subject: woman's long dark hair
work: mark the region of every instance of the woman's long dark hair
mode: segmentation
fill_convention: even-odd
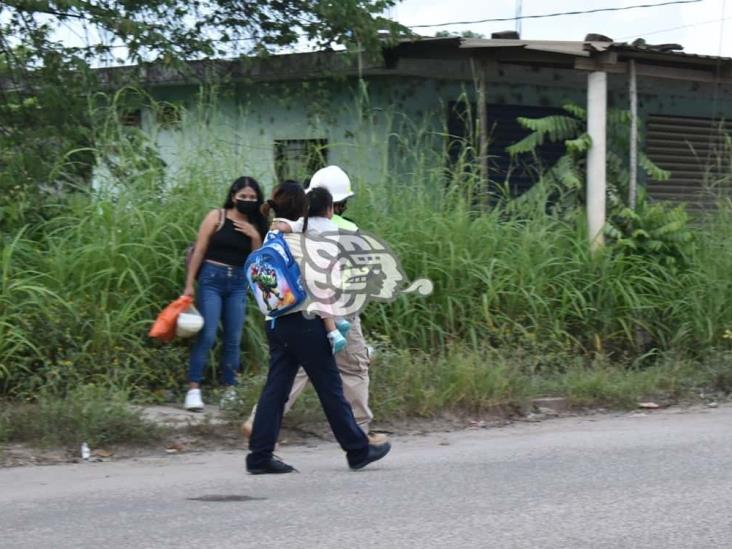
[[[303,231],[307,228],[308,208],[308,202],[307,197],[303,188],[298,182],[291,180],[286,180],[275,188],[272,193],[272,198],[266,201],[261,208],[261,212],[265,217],[269,217],[270,213],[274,212],[275,216],[294,221],[304,216],[304,224]]]
[[[242,176],[234,181],[230,187],[225,201],[223,207],[227,209],[235,208],[234,199],[234,195],[241,190],[248,187],[255,191],[257,199],[256,198],[257,209],[251,216],[250,222],[255,226],[263,239],[268,229],[267,219],[260,211],[264,200],[260,185],[253,177],[247,176]]]

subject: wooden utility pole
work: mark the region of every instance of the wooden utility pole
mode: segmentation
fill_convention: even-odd
[[[486,190],[488,186],[488,149],[489,139],[487,113],[487,90],[486,77],[487,69],[485,61],[481,60],[478,64],[478,106],[479,130],[479,157],[481,182]]]

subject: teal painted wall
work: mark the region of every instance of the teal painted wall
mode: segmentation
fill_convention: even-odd
[[[274,182],[274,141],[278,139],[328,139],[330,163],[341,165],[356,180],[372,180],[395,168],[410,170],[410,163],[401,160],[440,154],[445,143],[444,134],[448,103],[464,95],[475,102],[474,82],[438,79],[382,76],[368,79],[365,94],[355,79],[239,84],[220,88],[210,101],[200,100],[195,87],[156,88],[153,93],[157,99],[185,104],[187,112],[178,128],[159,128],[148,111],[143,119],[144,128],[153,135],[170,174],[224,179],[228,181],[242,174],[252,174],[268,187]],[[502,68],[488,84],[488,102],[493,104],[560,106],[570,101],[584,106],[586,99],[586,75],[575,71],[510,66]],[[721,88],[715,93],[713,86],[689,82],[641,79],[639,85],[641,115],[662,114],[710,117],[715,109],[727,118],[732,118],[732,89]],[[627,109],[627,82],[624,76],[609,75],[609,106]]]

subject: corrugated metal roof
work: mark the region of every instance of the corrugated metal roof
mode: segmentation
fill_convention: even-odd
[[[732,62],[732,58],[690,53],[679,51],[661,51],[654,49],[652,45],[644,46],[637,46],[624,42],[580,41],[534,40],[510,39],[484,39],[448,37],[440,38],[423,38],[413,41],[404,41],[403,44],[419,44],[423,46],[450,47],[461,49],[475,49],[498,48],[506,49],[515,48],[540,52],[564,54],[579,57],[591,57],[593,53],[600,53],[608,51],[614,51],[620,53],[650,55],[659,59],[664,58],[671,62],[676,61],[698,60],[724,63]]]
[[[666,52],[655,50],[651,48],[634,46],[632,44],[624,43],[612,43],[610,49],[621,52],[649,53],[674,57],[695,59],[712,61],[717,62],[732,62],[732,58],[719,56],[690,53],[682,51],[676,51]]]
[[[405,44],[419,44],[425,46],[433,45],[438,47],[451,45],[460,49],[510,48],[516,48],[565,54],[586,57],[590,55],[585,46],[586,42],[572,41],[523,40],[519,39],[482,39],[451,37],[447,38],[423,38],[418,40],[401,42]],[[597,43],[599,49],[603,43]]]

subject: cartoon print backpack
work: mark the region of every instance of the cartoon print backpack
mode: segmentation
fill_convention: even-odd
[[[302,284],[300,277],[300,270],[282,233],[278,231],[270,231],[266,235],[262,246],[250,254],[245,264],[245,271],[248,283],[261,312],[265,315],[274,318],[281,316],[305,301],[307,297],[307,293]]]

